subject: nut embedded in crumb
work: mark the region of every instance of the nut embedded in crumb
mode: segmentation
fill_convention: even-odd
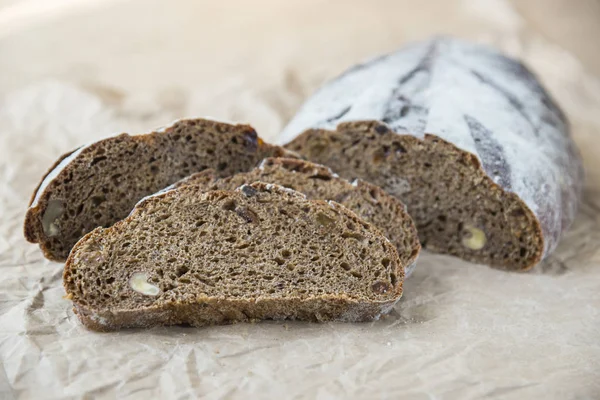
[[[374,293],[380,294],[384,294],[388,292],[388,291],[392,289],[391,285],[389,283],[381,281],[376,281],[371,287]]]
[[[486,237],[485,233],[480,229],[469,225],[464,228],[465,233],[462,239],[462,245],[472,250],[480,250],[485,246],[486,242]]]
[[[246,206],[236,207],[235,212],[248,223],[259,223],[259,218],[257,214],[250,208]]]
[[[160,289],[157,287],[147,282],[147,277],[145,273],[141,272],[137,272],[132,275],[129,282],[132,289],[137,292],[145,295],[154,296],[158,295]]]
[[[320,212],[316,214],[316,219],[319,224],[323,226],[328,226],[334,223],[335,221],[334,219],[327,215],[321,212]]]
[[[58,235],[60,233],[59,229],[56,224],[56,220],[61,217],[64,212],[64,202],[61,200],[50,200],[47,204],[42,220],[42,225],[43,231],[46,236],[51,237]]]
[[[249,185],[245,184],[243,185],[242,185],[240,189],[245,196],[248,197],[252,197],[256,195],[258,193],[256,189]],[[264,164],[264,159],[263,162]]]

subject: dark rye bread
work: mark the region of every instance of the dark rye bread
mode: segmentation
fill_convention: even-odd
[[[224,178],[219,178],[214,170],[207,170],[193,175],[175,184],[176,187],[190,184],[197,185],[202,191],[217,190],[232,190],[245,184],[258,181],[277,184],[301,192],[309,199],[332,200],[345,206],[366,221],[376,226],[396,247],[402,264],[408,266],[404,275],[409,276],[415,265],[420,249],[417,233],[412,220],[406,212],[404,206],[400,201],[384,192],[381,188],[358,179],[352,183],[336,175],[327,167],[302,160],[283,158],[267,158],[254,170],[237,174]]]
[[[96,228],[75,245],[65,265],[64,283],[68,298],[72,300],[78,317],[88,328],[99,330],[181,324],[197,326],[267,319],[292,319],[316,321],[338,320],[355,322],[372,320],[389,311],[401,296],[404,268],[393,245],[375,228],[338,203],[307,199],[303,194],[276,185],[257,182],[234,191],[202,192],[197,186],[187,185],[146,198],[135,207],[130,216],[109,228]]]
[[[213,168],[220,177],[252,169],[266,156],[295,156],[281,148],[264,143],[257,135],[254,129],[247,125],[235,125],[204,119],[179,120],[171,126],[148,134],[130,136],[123,134],[99,141],[62,156],[48,172],[34,193],[25,219],[24,230],[26,239],[33,243],[38,243],[47,258],[57,261],[65,260],[74,244],[84,235],[99,226],[106,227],[127,216],[136,203],[144,197],[158,191],[190,174],[209,168]]]
[[[303,107],[282,133],[281,141],[310,160],[328,165],[348,179],[359,177],[375,184],[402,200],[416,224],[423,247],[503,269],[528,270],[552,251],[574,218],[581,192],[583,177],[581,160],[570,134],[566,118],[532,73],[520,63],[488,48],[449,38],[437,38],[426,42],[416,44],[353,68],[322,87]]]

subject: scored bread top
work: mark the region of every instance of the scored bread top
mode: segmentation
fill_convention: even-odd
[[[122,134],[87,145],[61,157],[50,170],[34,192],[26,217],[24,227],[25,238],[33,243],[39,243],[46,257],[58,261],[64,260],[72,247],[84,234],[99,226],[109,226],[126,216],[140,199],[158,191],[184,177],[207,168],[213,168],[219,176],[224,176],[254,168],[264,157],[275,155],[295,156],[292,152],[264,143],[257,135],[254,129],[247,125],[233,125],[206,119],[189,119],[178,121],[168,127],[146,134],[133,136]]]
[[[306,199],[304,195],[277,185],[257,182],[234,191],[202,191],[191,184],[144,200],[137,205],[129,217],[109,228],[98,228],[84,237],[73,249],[65,265],[64,282],[68,297],[73,301],[77,314],[88,327],[101,330],[187,323],[199,325],[270,318],[279,319],[337,320],[356,321],[371,320],[390,310],[402,294],[403,268],[394,246],[375,228],[338,203]]]
[[[401,202],[378,187],[362,180],[356,180],[352,183],[340,177],[326,166],[298,159],[280,158],[271,157],[262,161],[260,166],[248,172],[243,172],[224,178],[219,178],[214,170],[206,170],[192,175],[176,183],[171,187],[180,187],[186,185],[197,185],[205,191],[212,190],[232,190],[244,184],[259,181],[278,184],[299,191],[311,199],[333,200],[345,206],[370,223],[378,227],[396,247],[403,264],[408,266],[406,272],[407,276],[411,274],[420,250],[420,246],[416,228]]]

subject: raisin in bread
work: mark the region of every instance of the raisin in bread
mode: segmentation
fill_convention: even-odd
[[[123,134],[82,147],[61,157],[50,170],[34,192],[25,220],[24,231],[28,241],[39,244],[47,258],[58,261],[64,260],[75,243],[84,235],[98,226],[108,226],[125,217],[139,200],[193,173],[212,167],[218,175],[223,176],[252,169],[266,156],[290,154],[281,148],[264,143],[257,135],[254,129],[247,125],[235,125],[204,119],[180,120],[169,127],[152,133],[132,136]]]
[[[281,141],[310,160],[328,165],[345,178],[359,177],[377,185],[402,200],[416,224],[423,247],[503,269],[524,270],[531,268],[555,248],[561,235],[573,221],[581,194],[583,175],[581,159],[572,139],[565,116],[534,75],[522,64],[488,48],[454,39],[442,37],[413,45],[352,68],[324,86],[307,101],[282,134]]]
[[[202,191],[194,185],[186,185],[142,200],[127,218],[108,228],[97,228],[77,243],[68,258],[64,272],[64,283],[68,298],[74,302],[74,310],[84,325],[95,330],[112,330],[122,328],[183,324],[196,326],[266,319],[370,321],[389,311],[401,296],[404,268],[393,245],[375,228],[338,203],[307,199],[301,193],[276,185],[257,182],[234,191]]]
[[[333,200],[343,205],[355,213],[361,218],[379,228],[382,232],[396,247],[402,264],[407,266],[405,275],[409,276],[414,268],[420,249],[417,233],[412,220],[406,212],[403,204],[394,197],[384,192],[381,188],[358,179],[352,183],[338,176],[327,167],[302,160],[285,158],[268,158],[252,171],[239,173],[225,178],[219,178],[215,170],[207,170],[195,174],[175,184],[176,187],[191,184],[199,186],[203,191],[216,190],[232,190],[245,184],[258,181],[277,184],[301,192],[311,199]]]

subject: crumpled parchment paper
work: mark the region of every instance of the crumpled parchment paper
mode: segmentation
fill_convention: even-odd
[[[34,26],[23,20],[0,32],[0,398],[206,398],[523,399],[591,399],[600,397],[600,165],[597,155],[600,150],[600,83],[569,53],[546,40],[504,0],[451,1],[296,1],[166,2],[137,0],[96,2],[60,15],[37,14]],[[588,176],[584,200],[576,221],[552,257],[528,274],[507,273],[440,255],[423,253],[414,274],[405,284],[405,296],[387,318],[367,324],[257,323],[199,329],[177,327],[98,334],[82,328],[63,295],[61,264],[46,261],[36,246],[25,242],[21,226],[30,195],[45,171],[59,155],[79,145],[118,132],[138,133],[161,126],[178,117],[200,115],[251,123],[271,141],[301,103],[320,84],[352,64],[403,44],[441,31],[496,45],[511,54],[523,58],[539,75],[570,116],[574,135],[584,155]]]

